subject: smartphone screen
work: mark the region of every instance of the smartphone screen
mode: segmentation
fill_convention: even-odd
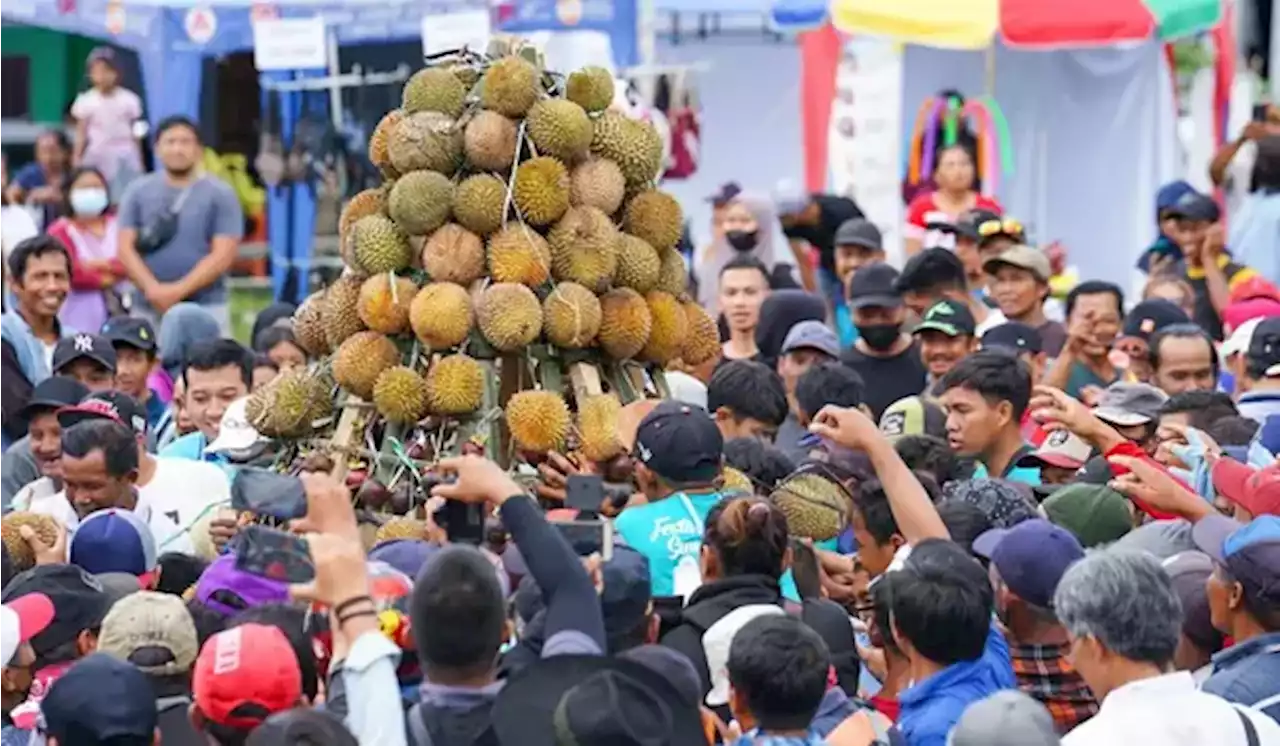
[[[593,474],[572,474],[567,477],[565,506],[580,511],[587,511],[594,514],[599,512],[605,499],[605,493],[602,475]]]
[[[236,473],[231,486],[232,507],[239,511],[247,511],[283,520],[289,520],[303,517],[308,512],[305,490],[300,479],[293,475],[278,473],[267,469],[252,467],[242,467]]]
[[[606,519],[595,519],[552,523],[580,557],[599,552],[602,561],[609,562],[613,557],[613,532],[612,523]]]
[[[235,543],[235,565],[238,570],[269,579],[290,583],[306,583],[314,579],[315,571],[305,539],[296,535],[254,524],[247,526],[238,534]]]
[[[435,520],[446,533],[450,542],[480,545],[486,536],[485,519],[482,506],[465,503],[453,500],[447,500],[435,515]]]

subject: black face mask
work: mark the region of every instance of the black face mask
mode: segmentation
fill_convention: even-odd
[[[728,243],[736,250],[742,252],[747,252],[756,248],[758,241],[758,231],[750,231],[733,230],[725,232],[725,237]]]
[[[882,352],[891,349],[899,337],[901,325],[897,324],[876,324],[872,325],[857,325],[856,328],[860,336],[871,349]]]

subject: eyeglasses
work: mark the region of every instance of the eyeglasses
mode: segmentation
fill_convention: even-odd
[[[1008,235],[1021,239],[1025,233],[1024,227],[1018,220],[1011,218],[984,221],[976,227],[980,237],[986,238],[998,235]]]

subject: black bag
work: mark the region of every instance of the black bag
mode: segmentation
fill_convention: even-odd
[[[139,229],[135,243],[135,247],[139,254],[145,256],[153,253],[168,244],[177,233],[179,217],[182,207],[191,191],[198,182],[197,180],[182,190],[168,208]]]

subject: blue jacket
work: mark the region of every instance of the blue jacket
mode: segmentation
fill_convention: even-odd
[[[35,336],[25,319],[15,309],[11,308],[0,317],[0,337],[11,345],[22,372],[33,387],[51,374],[43,343]],[[59,329],[59,336],[65,337],[75,333],[71,329],[63,327]]]
[[[1220,696],[1229,701],[1260,710],[1280,722],[1280,632],[1272,632],[1254,638],[1221,651],[1212,657],[1213,670],[1210,676],[1201,686],[1201,690]]]
[[[1016,681],[1012,670],[1008,644],[994,623],[990,627],[983,654],[978,659],[953,664],[902,692],[899,698],[901,708],[897,726],[909,746],[945,746],[949,732],[969,705],[982,699],[999,690],[1016,688]]]

